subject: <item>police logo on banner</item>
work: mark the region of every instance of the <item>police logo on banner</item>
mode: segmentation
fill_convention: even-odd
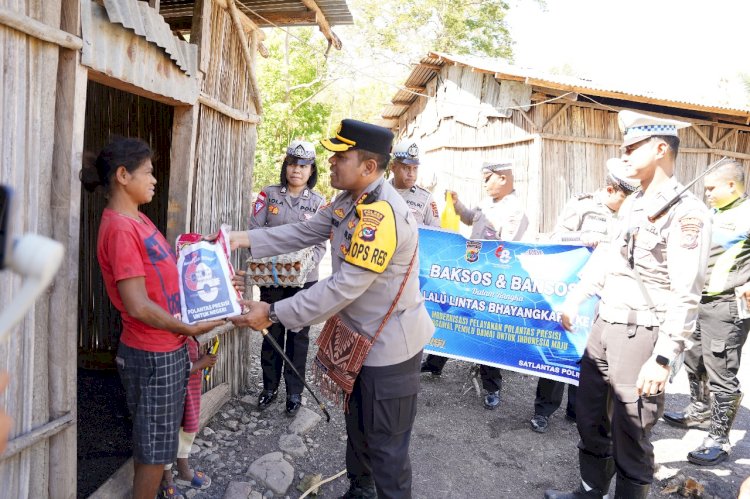
[[[466,249],[465,258],[468,263],[473,263],[477,261],[482,247],[481,241],[466,240]]]

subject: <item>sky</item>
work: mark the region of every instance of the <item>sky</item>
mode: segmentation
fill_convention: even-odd
[[[723,93],[748,99],[738,74],[750,74],[750,39],[747,35],[750,0],[721,0],[707,1],[685,0],[545,0],[542,5],[532,0],[510,0],[511,9],[507,19],[515,42],[514,51],[516,64],[542,70],[571,68],[577,76],[587,76],[598,81],[644,85],[659,90],[689,92],[698,96],[721,89]],[[660,52],[664,57],[653,57]]]

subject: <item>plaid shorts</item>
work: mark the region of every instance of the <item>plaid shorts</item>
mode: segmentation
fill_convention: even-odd
[[[133,421],[133,458],[142,464],[162,464],[171,463],[176,457],[178,446],[178,433],[182,421],[186,386],[189,374],[189,364],[187,350],[183,347],[171,352],[150,352],[132,348],[120,343],[116,360],[118,371],[125,389],[127,402]]]

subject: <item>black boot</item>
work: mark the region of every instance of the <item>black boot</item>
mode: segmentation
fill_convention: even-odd
[[[619,474],[618,473],[616,480],[615,499],[646,499],[648,496],[650,488],[650,484],[639,484],[630,480]]]
[[[576,490],[568,492],[553,490],[547,490],[545,493],[545,499],[602,499],[608,492],[611,480],[615,472],[615,468],[614,459],[610,457],[606,458],[602,458],[591,455],[579,450],[579,462],[581,478],[582,482]]]
[[[664,421],[673,426],[685,429],[695,428],[703,430],[709,430],[710,424],[711,411],[710,402],[706,388],[707,386],[707,381],[700,378],[694,373],[688,373],[688,378],[690,390],[690,403],[682,412],[665,412],[663,416]]]
[[[338,499],[377,499],[377,494],[374,482],[371,476],[362,476],[354,478],[350,478],[350,486],[347,492]]]
[[[691,463],[701,466],[712,466],[720,463],[727,459],[731,447],[728,436],[737,413],[743,396],[742,393],[729,394],[711,393],[711,423],[709,434],[704,440],[702,445],[694,451],[688,453],[688,459]]]

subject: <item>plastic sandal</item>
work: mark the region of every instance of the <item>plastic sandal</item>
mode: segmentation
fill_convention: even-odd
[[[178,478],[174,479],[175,483],[183,486],[187,486],[201,490],[207,489],[211,484],[211,478],[202,471],[193,471],[193,477],[190,481]]]
[[[160,497],[166,499],[185,499],[185,497],[179,489],[173,484],[162,484],[160,491]]]

